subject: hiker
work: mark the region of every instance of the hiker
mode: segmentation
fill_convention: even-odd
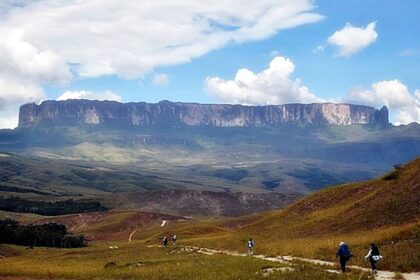
[[[247,243],[248,255],[248,256],[252,256],[253,254],[253,250],[255,245],[253,239],[251,238],[250,237]]]
[[[165,236],[162,241],[163,241],[163,246],[166,247],[167,247],[168,241],[167,237]]]
[[[175,235],[173,235],[173,245],[176,246],[177,236]]]
[[[379,249],[377,245],[373,243],[371,243],[370,246],[370,248],[367,255],[366,254],[365,259],[370,261],[371,267],[372,269],[372,273],[376,274],[377,272],[377,267],[376,265],[377,263],[382,257],[379,252]]]
[[[344,274],[346,270],[346,264],[350,259],[353,255],[352,255],[348,246],[348,245],[343,242],[340,242],[339,245],[339,249],[336,254],[336,257],[339,257],[341,269]]]

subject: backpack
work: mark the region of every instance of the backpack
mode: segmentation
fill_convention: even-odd
[[[352,257],[354,256],[352,255],[350,250],[348,246],[345,244],[344,246],[343,244],[342,252],[343,256],[348,260]]]
[[[379,250],[379,248],[375,245],[376,246],[372,246],[371,251],[372,249],[371,253],[373,256],[377,256],[380,255]]]
[[[378,261],[382,259],[383,257],[380,255],[376,255],[372,256],[372,258],[374,261]]]

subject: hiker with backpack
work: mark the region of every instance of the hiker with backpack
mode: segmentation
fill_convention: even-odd
[[[371,243],[370,246],[370,248],[367,255],[366,254],[365,259],[370,261],[371,266],[372,270],[372,273],[376,274],[377,272],[377,267],[376,265],[379,260],[383,258],[382,257],[379,252],[379,249],[377,245],[373,243]]]
[[[341,269],[344,274],[346,271],[346,264],[353,256],[351,253],[349,248],[348,245],[343,242],[340,242],[339,247],[339,249],[336,254],[336,257],[339,257]]]
[[[255,246],[255,244],[252,238],[249,238],[248,242],[247,243],[247,248],[248,256],[252,256],[253,254],[253,250]]]

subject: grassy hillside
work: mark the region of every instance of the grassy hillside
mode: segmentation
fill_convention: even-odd
[[[290,251],[296,253],[318,255],[331,259],[331,251],[341,238],[349,243],[354,249],[357,262],[362,262],[360,257],[365,253],[367,245],[371,242],[378,242],[382,248],[385,258],[381,265],[391,268],[420,270],[420,158],[377,179],[363,183],[346,185],[328,188],[300,201],[283,211],[268,214],[259,221],[242,229],[241,234],[256,235],[267,243],[267,249],[275,251],[285,251],[284,245],[278,242],[273,242],[269,240],[293,240],[285,243],[290,245]],[[297,240],[300,244],[292,244]]]
[[[168,223],[178,222],[186,219],[177,216],[153,213],[132,211],[126,211],[122,212],[106,212],[84,213],[73,215],[67,215],[59,217],[44,217],[37,220],[36,223],[56,222],[58,223],[65,224],[70,232],[84,234],[90,242],[95,242],[99,240],[116,241],[116,240],[127,241],[130,235],[134,230],[145,231],[150,228],[154,228],[159,227],[164,220]]]
[[[295,236],[313,236],[326,234],[330,232],[341,233],[352,232],[365,229],[373,230],[383,227],[402,225],[416,222],[420,217],[420,171],[420,157],[414,161],[395,170],[377,179],[362,183],[357,183],[328,188],[320,191],[296,203],[284,211],[272,214],[253,226],[258,227],[269,227],[274,231],[286,225],[294,225],[292,229]],[[282,221],[274,224],[273,221]]]
[[[366,253],[370,242],[378,243],[385,257],[380,264],[382,269],[409,271],[413,270],[420,271],[420,158],[386,175],[371,181],[328,188],[303,199],[284,210],[262,213],[258,215],[235,219],[212,221],[202,221],[197,224],[179,224],[172,227],[171,232],[183,232],[190,242],[199,246],[229,249],[243,251],[247,238],[252,237],[256,240],[258,251],[266,254],[277,255],[293,255],[331,260],[335,260],[335,253],[338,243],[343,240],[349,244],[355,256],[353,263],[368,266],[362,258]],[[156,231],[138,235],[138,239],[147,239],[149,235],[158,236],[168,233],[160,229]],[[208,230],[198,230],[202,227],[217,229],[212,231]]]
[[[134,279],[138,278],[159,279],[320,279],[370,279],[367,274],[354,270],[345,276],[327,272],[324,267],[295,263],[292,271],[279,271],[267,276],[263,274],[264,269],[285,265],[252,258],[235,257],[222,255],[204,256],[193,251],[185,251],[182,245],[191,245],[209,248],[217,248],[244,253],[247,238],[252,237],[256,243],[256,253],[272,256],[291,255],[334,261],[338,243],[343,240],[348,243],[354,255],[351,264],[370,267],[363,259],[370,242],[376,242],[379,246],[384,259],[379,262],[379,268],[394,271],[420,271],[420,227],[419,198],[420,158],[377,179],[361,183],[330,187],[301,200],[284,210],[259,213],[251,216],[217,219],[192,219],[148,213],[128,212],[89,213],[50,218],[33,215],[21,215],[20,220],[40,223],[53,220],[66,223],[73,232],[87,234],[91,239],[90,248],[63,250],[37,248],[33,250],[25,250],[21,247],[5,245],[0,247],[1,254],[5,257],[0,264],[0,276],[6,279],[58,278],[67,279]],[[159,248],[161,237],[177,234],[179,247]],[[0,213],[4,216],[20,217],[16,214]],[[168,221],[164,227],[159,226],[163,220]],[[119,246],[110,250],[109,246]]]

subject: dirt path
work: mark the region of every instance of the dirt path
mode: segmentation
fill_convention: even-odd
[[[132,237],[135,233],[137,230],[136,229],[132,231],[134,232],[131,232],[130,236],[129,234],[128,242],[131,242],[132,238]]]
[[[336,266],[336,263],[325,261],[313,259],[296,257],[290,256],[285,256],[269,257],[262,255],[254,255],[253,257],[273,262],[277,262],[289,265],[294,261],[301,261],[314,264],[330,266]],[[183,250],[190,251],[195,251],[202,254],[210,255],[219,254],[223,254],[232,256],[245,257],[248,255],[234,251],[224,250],[217,250],[205,248],[195,247],[189,246],[185,246]],[[390,271],[379,271],[375,278],[377,280],[389,280],[394,279],[395,273]],[[420,273],[401,273],[405,280],[420,280]],[[370,272],[372,270],[357,266],[349,266],[349,268]],[[336,273],[339,271],[328,269],[326,270],[332,273]]]

